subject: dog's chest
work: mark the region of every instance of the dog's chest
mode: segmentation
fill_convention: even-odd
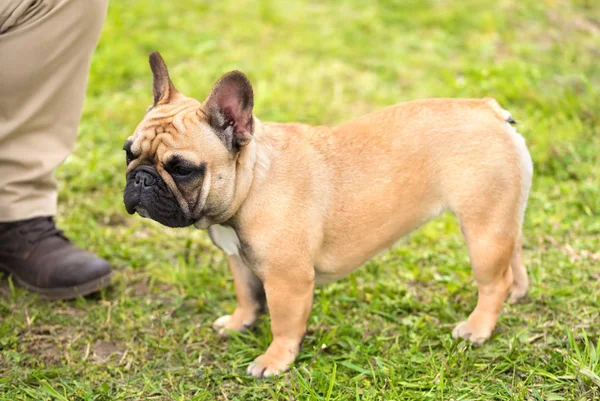
[[[213,225],[209,227],[208,231],[212,241],[217,246],[222,250],[229,256],[236,255],[240,255],[240,241],[234,229],[230,227],[219,225]]]

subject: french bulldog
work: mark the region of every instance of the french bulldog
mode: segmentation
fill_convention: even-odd
[[[208,230],[212,242],[226,254],[232,274],[238,304],[233,313],[216,319],[213,327],[222,335],[250,327],[264,310],[269,309],[273,339],[267,350],[247,367],[247,373],[257,378],[280,374],[288,369],[298,355],[311,309],[315,285],[343,278],[403,236],[448,209],[456,215],[466,242],[478,290],[478,303],[467,319],[456,326],[451,334],[480,344],[490,337],[509,291],[513,302],[524,296],[530,283],[522,259],[522,226],[533,173],[532,161],[523,137],[514,129],[512,116],[492,98],[474,99],[433,98],[397,104],[333,127],[291,123],[262,122],[253,113],[253,89],[245,74],[235,70],[220,77],[203,103],[184,95],[174,87],[162,57],[156,52],[150,53],[154,102],[124,146],[127,156],[126,186],[124,192],[125,209],[170,227],[195,227]]]

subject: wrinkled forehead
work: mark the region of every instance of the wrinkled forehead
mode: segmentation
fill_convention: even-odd
[[[136,158],[144,159],[165,158],[169,152],[176,152],[180,155],[190,153],[190,159],[196,153],[193,149],[195,140],[199,137],[209,138],[214,136],[208,124],[204,113],[199,102],[193,99],[186,99],[186,101],[175,104],[169,104],[150,109],[131,136],[127,139],[126,146]]]

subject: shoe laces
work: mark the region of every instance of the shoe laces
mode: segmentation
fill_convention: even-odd
[[[16,223],[13,223],[17,226],[18,233],[23,236],[33,245],[39,244],[42,241],[47,238],[58,236],[66,240],[67,240],[61,229],[60,231],[56,226],[53,217],[42,217]]]

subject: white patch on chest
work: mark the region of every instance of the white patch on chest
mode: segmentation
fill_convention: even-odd
[[[213,225],[209,227],[209,233],[212,240],[214,244],[224,251],[228,256],[235,255],[239,255],[240,251],[240,242],[238,236],[233,228],[220,225]]]

